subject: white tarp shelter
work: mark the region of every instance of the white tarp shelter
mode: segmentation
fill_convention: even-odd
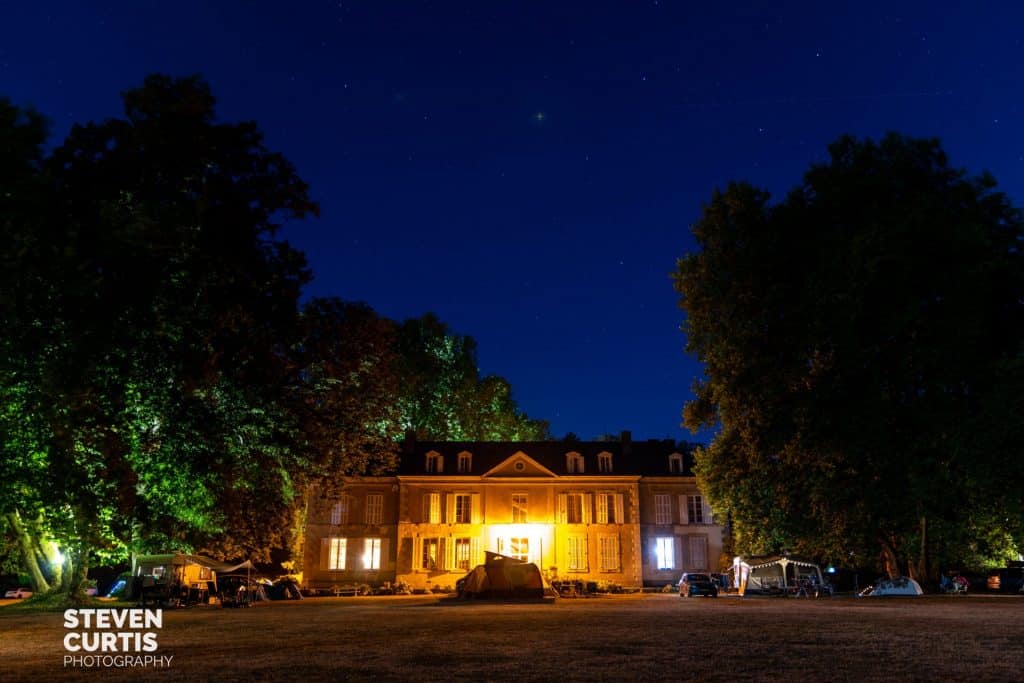
[[[787,592],[792,586],[808,585],[825,586],[825,581],[819,565],[808,560],[782,555],[783,556],[735,557],[732,570],[732,579],[733,587],[739,590],[740,596],[749,593],[768,593],[775,594]]]

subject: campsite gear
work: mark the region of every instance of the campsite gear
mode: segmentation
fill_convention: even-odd
[[[796,597],[819,597],[822,593],[832,595],[832,588],[824,578],[819,565],[803,559],[782,555],[783,556],[735,557],[731,571],[733,575],[733,586],[738,589],[741,596],[747,594],[789,595]]]
[[[917,581],[908,577],[897,577],[890,579],[881,579],[874,585],[864,589],[858,594],[862,597],[911,596],[918,596],[923,595],[923,591]]]
[[[456,585],[458,596],[462,598],[542,598],[545,594],[545,582],[538,567],[534,564],[488,551],[485,555],[485,563],[470,570]]]

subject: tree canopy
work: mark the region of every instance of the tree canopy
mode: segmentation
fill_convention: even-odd
[[[951,166],[939,143],[891,134],[879,142],[842,137],[831,146],[829,161],[811,166],[801,184],[775,205],[765,191],[737,182],[714,194],[693,230],[700,250],[679,260],[674,280],[686,318],[687,349],[705,363],[705,375],[683,413],[689,429],[718,425],[721,431],[698,456],[697,475],[718,509],[731,517],[739,549],[747,551],[804,551],[837,561],[867,563],[879,557],[890,573],[932,574],[940,564],[1000,561],[1024,540],[1024,468],[1021,461],[1024,372],[1024,276],[1020,251],[1024,222],[989,174],[974,177]]]

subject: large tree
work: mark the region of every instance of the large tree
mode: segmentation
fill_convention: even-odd
[[[698,456],[697,475],[718,508],[732,517],[739,549],[750,551],[796,550],[844,561],[879,559],[890,573],[934,574],[938,563],[1001,560],[1012,545],[1024,542],[1024,468],[1020,454],[1024,438],[1024,272],[1020,250],[1024,232],[1021,216],[988,175],[972,177],[950,165],[938,142],[890,135],[878,143],[845,137],[831,145],[829,161],[814,165],[783,201],[772,205],[767,192],[738,182],[715,194],[692,229],[700,249],[679,260],[675,281],[686,316],[687,349],[705,363],[705,373],[683,415],[689,428],[719,425],[719,434]]]
[[[242,549],[254,557],[263,553],[299,494],[302,458],[286,390],[296,372],[290,356],[297,328],[299,291],[309,277],[302,255],[274,237],[281,222],[317,211],[293,168],[282,156],[266,149],[256,125],[217,123],[210,89],[200,79],[153,76],[140,88],[124,93],[125,118],[74,127],[66,141],[44,159],[37,121],[29,115],[5,116],[3,139],[30,140],[36,145],[21,155],[24,177],[4,174],[1,195],[21,202],[3,213],[7,240],[3,287],[4,359],[0,359],[5,403],[3,442],[6,479],[2,501],[7,519],[34,546],[25,550],[26,565],[38,564],[40,538],[59,546],[65,563],[62,584],[69,592],[79,588],[91,556],[170,544]]]

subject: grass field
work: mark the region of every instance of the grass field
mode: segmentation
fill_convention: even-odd
[[[429,596],[313,599],[263,604],[242,611],[207,607],[165,611],[157,655],[174,655],[169,669],[65,668],[63,640],[66,632],[61,613],[26,613],[0,607],[0,681],[82,680],[233,681],[310,680],[728,680],[912,680],[999,681],[1020,680],[1024,669],[1024,597],[837,598],[817,600],[777,599],[682,599],[670,594],[561,599],[553,604],[454,603]]]

